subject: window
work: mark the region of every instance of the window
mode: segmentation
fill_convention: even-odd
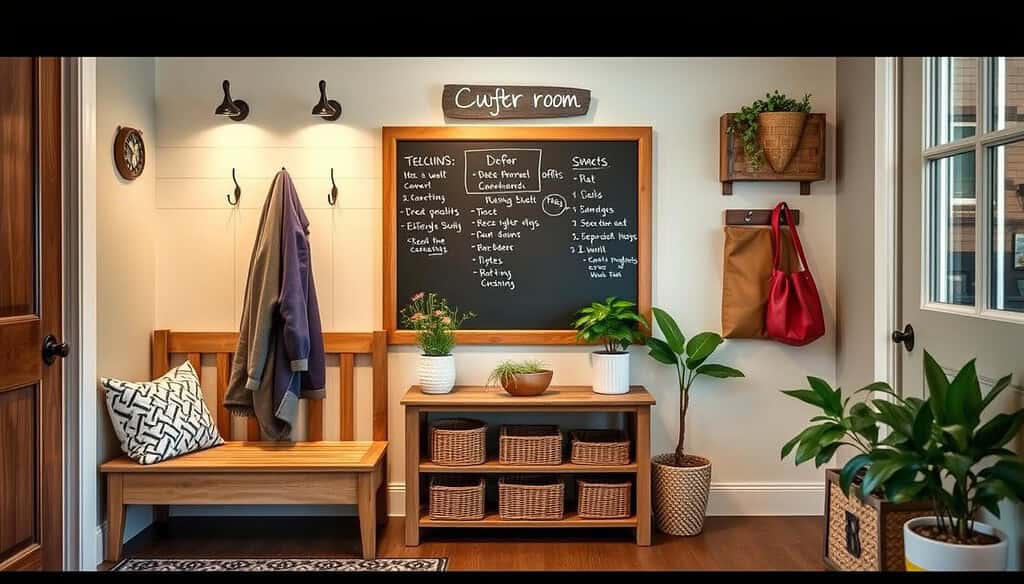
[[[925,187],[927,252],[924,257],[924,297],[929,308],[959,312],[1024,322],[1024,58],[1000,57],[935,57],[925,59]]]

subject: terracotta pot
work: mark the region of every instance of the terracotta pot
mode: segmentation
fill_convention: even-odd
[[[999,539],[998,543],[986,545],[967,545],[948,543],[925,537],[910,529],[915,526],[936,524],[935,516],[913,518],[904,524],[904,553],[907,571],[1006,571],[1007,565],[1008,545],[1006,535],[989,525],[975,521],[973,527],[976,532],[992,535]]]
[[[661,531],[670,535],[693,536],[701,533],[706,512],[711,479],[711,460],[702,457],[687,455],[685,461],[693,466],[674,466],[674,453],[667,453],[652,457],[652,484],[655,525]]]
[[[807,114],[802,112],[765,112],[758,115],[758,132],[760,144],[767,162],[776,173],[781,173],[785,170],[798,148],[807,119]]]
[[[549,386],[554,372],[550,370],[544,370],[537,373],[514,374],[512,377],[503,377],[501,380],[502,387],[511,395],[516,396],[532,396],[542,394]]]

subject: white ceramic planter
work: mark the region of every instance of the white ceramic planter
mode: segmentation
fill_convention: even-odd
[[[593,377],[593,392],[603,394],[624,394],[629,392],[629,353],[622,353],[612,354],[593,352],[591,358]]]
[[[420,355],[418,373],[419,383],[424,393],[433,394],[445,394],[450,392],[455,384],[456,373],[454,355],[434,356]]]
[[[936,517],[919,517],[906,522],[903,527],[906,570],[911,571],[1005,571],[1007,564],[1008,543],[1005,534],[985,523],[973,522],[974,529],[979,532],[992,535],[1000,539],[999,543],[988,545],[964,545],[947,543],[927,538],[917,534],[910,527],[922,525],[935,525]]]

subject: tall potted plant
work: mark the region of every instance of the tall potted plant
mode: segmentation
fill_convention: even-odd
[[[603,302],[595,302],[577,311],[573,325],[577,332],[577,340],[586,343],[603,343],[603,349],[592,353],[593,379],[593,392],[603,394],[623,394],[629,392],[629,354],[626,350],[633,341],[643,341],[643,335],[639,328],[648,326],[646,319],[635,311],[636,303],[615,297],[609,297]]]
[[[456,344],[455,333],[465,321],[476,316],[474,312],[468,311],[461,314],[457,308],[450,307],[447,301],[434,292],[419,292],[411,297],[410,304],[401,310],[402,323],[405,327],[416,331],[416,341],[422,352],[418,369],[419,383],[424,393],[439,394],[449,393],[455,385],[456,371],[452,350]]]
[[[679,428],[677,445],[673,453],[660,454],[652,459],[655,522],[659,530],[669,534],[686,536],[697,535],[702,531],[711,479],[711,461],[707,458],[686,453],[684,446],[687,413],[690,402],[690,391],[697,378],[704,376],[719,378],[745,377],[742,372],[734,368],[705,362],[723,341],[720,335],[712,332],[703,332],[694,336],[687,342],[673,318],[667,312],[653,307],[654,318],[665,339],[648,337],[649,355],[658,362],[675,367],[680,395]]]
[[[745,155],[754,171],[758,171],[766,157],[771,168],[777,173],[782,173],[789,164],[799,145],[810,108],[810,94],[806,94],[801,101],[794,100],[776,90],[762,99],[755,100],[751,105],[742,107],[740,112],[733,116],[726,131],[739,135],[743,145]]]

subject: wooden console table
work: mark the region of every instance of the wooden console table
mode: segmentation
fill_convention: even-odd
[[[637,545],[648,546],[651,539],[650,408],[656,401],[642,386],[632,386],[630,393],[619,395],[594,394],[589,386],[553,386],[537,397],[513,397],[496,387],[458,386],[449,394],[435,395],[423,393],[418,386],[412,386],[401,400],[406,416],[406,503],[405,544],[411,546],[419,545],[421,529],[434,527],[457,528],[461,527],[480,528],[635,528]],[[573,412],[617,412],[626,414],[627,430],[634,445],[635,454],[629,465],[609,466],[580,465],[564,462],[559,465],[515,465],[501,464],[496,457],[489,457],[483,464],[470,466],[438,466],[430,461],[427,445],[425,417],[426,413],[465,414],[473,412],[532,412],[536,413]],[[630,518],[602,520],[582,519],[568,510],[560,521],[502,521],[496,512],[489,512],[482,521],[432,521],[425,506],[424,475],[453,473],[494,475],[525,472],[555,474],[635,474],[635,514]]]

